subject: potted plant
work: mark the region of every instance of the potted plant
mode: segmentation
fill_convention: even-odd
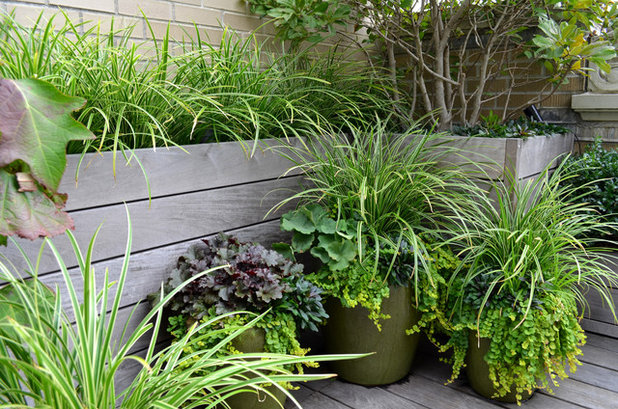
[[[224,342],[223,354],[256,353],[291,354],[303,357],[309,351],[300,346],[298,339],[298,330],[307,328],[316,331],[318,326],[327,316],[323,308],[320,289],[305,279],[302,274],[303,266],[287,259],[280,254],[257,244],[242,242],[235,238],[221,234],[213,239],[206,239],[191,248],[180,257],[163,289],[165,293],[171,292],[181,283],[207,269],[219,266],[223,267],[211,273],[196,279],[179,291],[172,299],[169,306],[169,331],[176,340],[182,339],[196,325],[224,316],[217,324],[217,330],[204,342],[203,349]],[[247,393],[235,395],[226,401],[232,408],[279,408],[285,399],[284,388],[291,388],[290,384],[284,383],[257,387],[258,397]],[[252,330],[231,341],[226,341],[230,332],[255,320],[255,314],[262,314],[261,319],[254,323]],[[190,358],[200,347],[193,346],[182,351]],[[302,365],[294,365],[292,369],[302,374]]]
[[[176,283],[176,288],[166,295],[129,332],[119,316],[123,296],[127,294],[132,236],[130,220],[127,242],[118,280],[111,281],[108,270],[102,276],[92,263],[97,231],[83,251],[71,231],[65,233],[72,246],[71,256],[80,262],[77,277],[71,274],[58,248],[47,238],[44,243],[55,255],[63,283],[52,290],[39,277],[39,264],[26,258],[27,270],[16,269],[14,262],[0,262],[0,395],[0,407],[96,408],[107,409],[117,408],[132,409],[158,407],[213,407],[241,391],[270,382],[290,382],[323,379],[330,375],[295,374],[287,370],[290,366],[306,362],[310,358],[276,353],[226,354],[224,350],[230,341],[253,328],[254,321],[237,327],[223,338],[219,326],[221,317],[205,320],[194,326],[171,345],[162,345],[159,331],[165,305],[191,282]],[[124,378],[123,367],[132,362],[137,363],[135,373],[127,387],[120,387],[118,382]],[[216,268],[201,272],[190,279],[199,280],[203,275],[215,273]],[[141,339],[147,342],[147,350],[143,352],[135,349]],[[190,358],[180,357],[181,350],[196,350]],[[312,356],[310,361],[315,362],[338,357]],[[218,343],[209,343],[212,337],[222,340]],[[67,309],[62,305],[65,297],[69,300]],[[83,288],[83,298],[78,292]]]
[[[568,370],[575,371],[585,336],[579,322],[578,304],[585,306],[584,293],[592,287],[605,301],[611,301],[609,286],[616,286],[618,276],[604,262],[604,249],[591,232],[602,233],[615,228],[615,224],[604,220],[588,205],[579,201],[582,187],[570,185],[574,174],[562,163],[552,175],[547,168],[537,181],[524,184],[495,184],[497,202],[479,194],[468,208],[454,218],[462,232],[451,241],[461,247],[462,263],[445,282],[440,292],[440,311],[444,314],[439,321],[450,337],[442,349],[454,348],[453,379],[465,364],[469,382],[476,391],[486,397],[511,402],[520,402],[528,397],[538,388],[550,390],[557,377],[565,378]]]
[[[303,172],[309,185],[305,190],[290,198],[304,200],[298,209],[283,216],[280,228],[293,233],[291,246],[281,245],[276,249],[292,253],[307,253],[320,260],[322,267],[309,275],[308,279],[321,286],[330,297],[326,307],[330,316],[325,331],[327,351],[333,353],[352,352],[377,353],[354,362],[336,363],[332,366],[341,378],[351,382],[367,385],[391,384],[408,374],[413,359],[416,341],[410,330],[416,327],[421,312],[429,311],[435,297],[434,287],[440,278],[439,270],[451,266],[448,252],[435,253],[432,246],[446,210],[456,205],[461,174],[454,169],[437,167],[438,150],[428,143],[437,136],[415,129],[399,135],[388,134],[383,123],[361,129],[352,127],[350,135],[336,134],[308,140],[303,147],[286,148],[288,158],[297,164],[291,170]]]

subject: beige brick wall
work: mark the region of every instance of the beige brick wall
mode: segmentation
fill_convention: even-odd
[[[0,0],[0,11],[5,13],[14,11],[16,19],[23,24],[30,25],[42,12],[45,19],[63,10],[74,23],[99,22],[104,33],[108,29],[113,18],[115,28],[136,24],[132,37],[138,40],[150,38],[150,32],[142,17],[142,11],[148,18],[155,34],[160,39],[165,33],[169,21],[171,23],[170,34],[177,40],[191,36],[194,29],[194,22],[212,43],[219,43],[224,27],[228,27],[241,34],[247,34],[263,24],[265,20],[249,12],[249,8],[245,0],[80,0],[38,0],[12,1]],[[269,36],[273,35],[273,28],[269,26],[262,29],[262,33]],[[62,17],[58,15],[58,25],[62,25]]]
[[[63,24],[63,17],[58,13],[63,10],[74,23],[100,24],[101,32],[107,32],[113,18],[115,29],[135,25],[132,36],[135,40],[145,40],[151,37],[150,31],[142,16],[142,11],[147,17],[153,32],[158,39],[164,37],[169,21],[170,25],[170,36],[179,41],[188,40],[195,37],[194,23],[199,28],[201,37],[216,45],[220,42],[224,28],[228,28],[243,36],[257,30],[259,41],[265,41],[274,37],[275,29],[266,19],[251,13],[246,0],[33,0],[18,1],[10,0],[0,0],[0,13],[14,12],[17,21],[26,25],[32,24],[42,11],[44,18],[48,18],[55,14],[58,27]],[[356,38],[359,42],[363,38],[362,34],[354,33],[351,26],[347,34],[324,42],[326,47],[338,42],[352,44],[349,38]],[[360,53],[357,59],[365,59]]]

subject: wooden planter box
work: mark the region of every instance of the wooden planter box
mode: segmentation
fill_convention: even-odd
[[[265,149],[258,150],[252,158],[248,159],[246,149],[237,142],[195,145],[180,148],[136,149],[135,154],[144,168],[150,187],[150,196],[144,174],[134,157],[127,165],[122,155],[118,155],[116,175],[113,174],[112,153],[88,154],[83,159],[77,185],[74,178],[80,155],[69,155],[67,168],[59,191],[68,193],[67,209],[75,223],[75,235],[84,252],[96,228],[102,224],[95,247],[94,265],[100,279],[98,285],[100,289],[105,269],[109,269],[111,281],[115,281],[119,273],[126,244],[127,226],[125,203],[130,213],[133,231],[132,254],[129,273],[116,328],[120,332],[134,305],[159,288],[179,256],[192,244],[201,238],[223,232],[232,233],[245,240],[258,241],[266,245],[276,241],[286,240],[287,235],[279,230],[279,217],[281,212],[264,217],[269,209],[298,189],[301,179],[298,174],[279,178],[292,165],[285,158]],[[64,290],[63,281],[51,251],[45,249],[39,273],[42,280],[53,288],[57,283]],[[83,285],[69,242],[64,235],[52,239],[75,277],[74,283],[79,291]],[[25,266],[15,247],[11,244],[0,251],[23,272]],[[118,385],[122,388],[130,383],[140,364],[127,364]],[[34,261],[42,241],[18,240],[20,244]],[[132,323],[137,324],[150,308],[146,303],[142,303],[131,318]],[[147,340],[143,339],[132,352],[139,353],[145,348]],[[276,144],[275,140],[265,140],[262,148]],[[64,296],[64,303],[68,308],[70,297]]]
[[[587,331],[612,337],[618,339],[618,326],[607,304],[594,289],[590,289],[586,295],[586,299],[588,303],[588,307],[585,312],[582,322],[582,327]],[[609,254],[608,265],[618,274],[618,251]],[[618,288],[612,288],[611,293],[613,298],[614,306],[618,316]]]
[[[443,158],[443,162],[460,166],[472,172],[478,172],[479,177],[483,180],[493,181],[500,180],[507,181],[507,175],[513,175],[514,179],[522,183],[533,180],[548,166],[552,169],[558,165],[558,157],[570,153],[573,147],[573,135],[564,135],[554,134],[547,136],[538,136],[525,139],[517,138],[497,138],[479,137],[449,136],[444,141],[445,145],[460,149],[459,154],[448,154]]]

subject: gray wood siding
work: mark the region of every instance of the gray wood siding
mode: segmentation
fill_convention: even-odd
[[[235,142],[181,147],[136,150],[128,165],[122,154],[118,154],[114,176],[112,153],[77,155],[69,155],[66,171],[59,191],[69,193],[67,208],[75,223],[75,235],[84,253],[92,234],[101,226],[95,246],[93,265],[97,274],[97,283],[100,290],[107,268],[111,281],[116,281],[121,270],[127,237],[127,222],[125,204],[129,211],[133,232],[131,261],[115,331],[116,339],[120,337],[122,328],[128,319],[130,329],[145,317],[150,307],[144,300],[147,295],[158,290],[179,256],[200,239],[222,231],[234,234],[244,240],[255,241],[267,245],[290,238],[279,229],[279,217],[290,205],[267,216],[267,212],[280,201],[298,190],[302,176],[292,173],[280,178],[292,164],[269,149],[277,142],[267,139],[250,159],[251,142],[244,145]],[[50,250],[43,250],[39,274],[43,282],[62,291],[65,308],[70,304],[57,263]],[[77,291],[81,295],[83,282],[68,239],[64,235],[52,239],[68,266]],[[128,386],[140,365],[124,365],[117,380],[117,387]],[[1,253],[14,263],[19,271],[25,271],[25,264],[14,245],[10,244]],[[17,240],[31,259],[35,259],[42,241]],[[141,355],[150,339],[143,337],[131,351]],[[77,166],[80,167],[78,183],[74,183]]]

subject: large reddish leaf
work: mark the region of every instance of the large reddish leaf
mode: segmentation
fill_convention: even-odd
[[[19,192],[20,187],[17,176],[0,169],[0,234],[7,236],[16,234],[21,237],[33,240],[41,236],[54,236],[62,233],[68,228],[73,229],[73,222],[69,215],[61,210],[66,200],[66,195],[51,194],[51,198],[42,188],[31,191]]]
[[[71,140],[83,140],[95,138],[93,134],[84,126],[72,118],[70,114],[84,105],[85,99],[67,96],[61,93],[50,84],[43,81],[32,79],[12,80],[0,78],[0,167],[6,166],[17,160],[25,162],[30,168],[30,172],[37,181],[53,192],[57,189],[66,166],[66,145]]]
[[[68,228],[73,228],[73,222],[67,213],[61,211],[66,202],[66,196],[56,192],[66,166],[66,146],[69,141],[91,139],[95,136],[81,124],[72,118],[71,113],[84,105],[84,99],[66,96],[44,81],[30,79],[18,80],[0,79],[0,244],[6,244],[6,236],[15,235],[33,240],[41,236],[51,236],[63,233]]]

